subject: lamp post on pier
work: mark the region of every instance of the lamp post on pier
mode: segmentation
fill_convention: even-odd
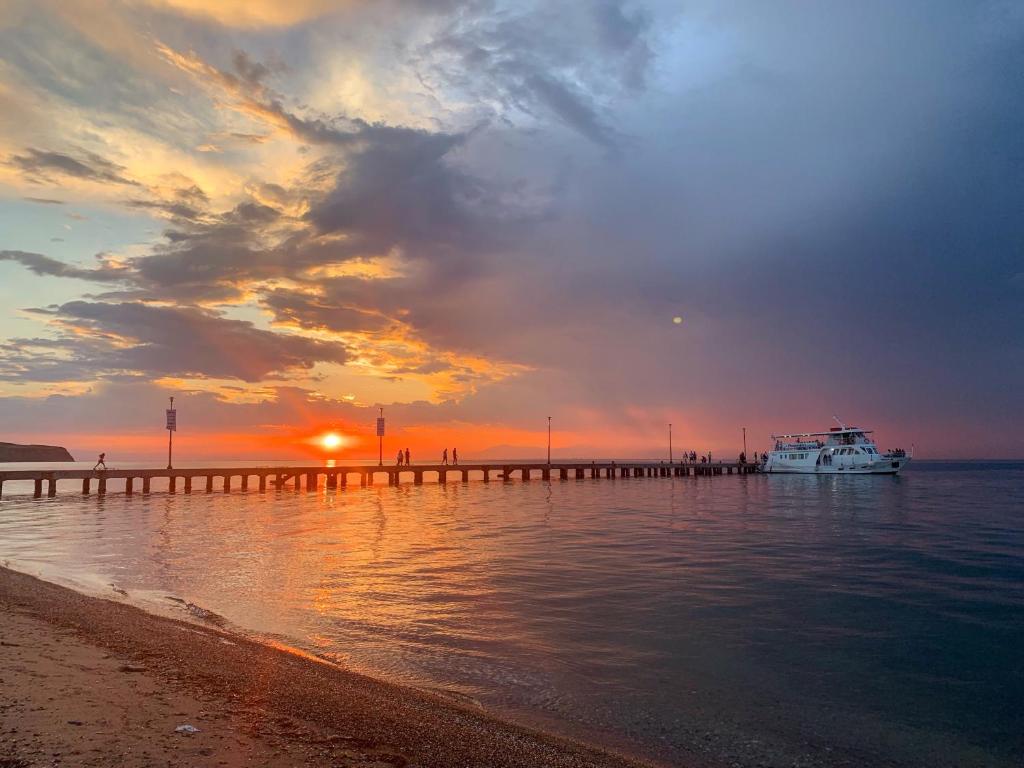
[[[547,447],[547,463],[550,468],[551,461],[551,424],[552,416],[547,417],[548,424]]]
[[[167,470],[173,469],[172,462],[172,437],[175,430],[176,432],[176,411],[173,406],[174,400],[174,396],[169,397],[170,406],[166,411],[166,428],[168,432],[168,461]]]
[[[383,407],[380,407],[380,414],[377,419],[376,428],[376,432],[379,439],[379,466],[383,466],[383,438],[385,431],[385,420],[383,414]]]
[[[744,427],[742,428],[743,436],[743,449],[744,457],[746,457],[747,451],[746,432],[746,428]]]

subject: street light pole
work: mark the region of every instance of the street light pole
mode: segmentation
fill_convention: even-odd
[[[379,466],[383,466],[383,442],[384,430],[383,411],[383,407],[380,407],[380,416],[378,419],[377,431],[379,439]]]
[[[551,461],[551,424],[552,416],[547,416],[548,424],[548,428],[547,451],[547,463],[550,467]]]
[[[167,427],[168,435],[168,462],[167,469],[169,470],[173,469],[172,462],[172,441],[173,433],[176,427],[176,423],[173,421],[174,417],[174,410],[173,406],[174,398],[172,395],[169,399],[170,401],[170,407],[168,413]]]
[[[670,464],[673,463],[673,458],[672,435],[672,425],[670,422],[668,426],[669,446],[669,454]]]
[[[746,428],[744,427],[742,428],[743,434],[743,451],[745,457],[747,453],[746,432]]]

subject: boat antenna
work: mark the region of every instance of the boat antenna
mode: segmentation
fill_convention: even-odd
[[[841,421],[837,415],[833,415],[833,419],[839,424],[842,429],[846,429],[846,425]]]

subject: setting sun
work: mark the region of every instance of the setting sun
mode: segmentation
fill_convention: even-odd
[[[341,436],[332,432],[323,435],[320,439],[320,443],[323,448],[327,450],[334,450],[340,447],[343,441]]]

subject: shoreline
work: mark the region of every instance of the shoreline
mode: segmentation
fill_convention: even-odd
[[[150,752],[164,750],[160,760],[182,760],[182,739],[189,739],[188,746],[247,741],[249,751],[264,752],[255,764],[295,764],[295,759],[327,763],[343,759],[342,765],[384,765],[446,768],[455,765],[651,768],[657,763],[508,721],[441,695],[388,682],[344,669],[319,657],[287,647],[277,647],[207,625],[153,614],[130,604],[93,596],[0,566],[0,670],[0,681],[12,676],[0,689],[0,726],[26,733],[15,702],[28,706],[37,688],[64,687],[44,697],[87,710],[116,708],[116,701],[100,707],[90,681],[125,678],[146,683],[147,696],[121,691],[130,712],[152,706],[153,697],[186,696],[205,703],[198,713],[200,733],[190,737],[172,732],[165,748],[160,746],[169,728],[134,728],[116,740]],[[34,735],[39,749],[56,752],[65,734],[84,733],[85,718],[65,720]],[[67,665],[62,679],[36,671],[19,681],[16,671],[40,662],[36,644],[49,645],[47,668]],[[259,741],[260,729],[246,724],[252,721],[276,722],[290,720],[288,737]],[[23,739],[10,744],[0,727],[0,758],[34,764],[12,750],[27,749]],[[219,764],[218,748],[198,746],[185,764]],[[70,660],[91,652],[120,671],[94,669]],[[97,758],[97,765],[122,757],[113,753]],[[244,703],[244,724],[231,719]],[[180,704],[164,717],[189,709]],[[20,657],[13,667],[6,657]]]

